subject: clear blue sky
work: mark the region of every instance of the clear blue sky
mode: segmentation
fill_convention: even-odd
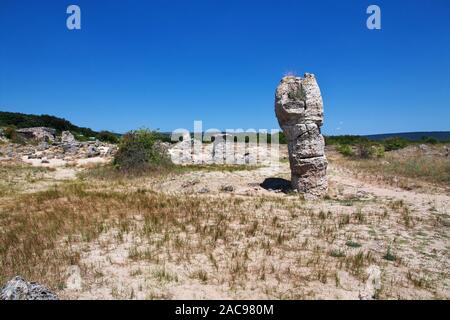
[[[305,72],[315,73],[323,94],[326,118],[323,130],[325,134],[368,134],[393,132],[450,130],[450,0],[401,1],[397,0],[285,1],[207,0],[112,1],[100,0],[47,1],[0,0],[0,110],[61,116],[79,125],[122,132],[144,126],[168,131],[181,127],[193,130],[193,120],[204,120],[204,129],[251,128],[279,128],[274,113],[274,91],[282,75],[290,71],[301,75]],[[66,27],[66,7],[71,4],[80,5],[82,13],[82,30],[70,32]],[[371,4],[380,5],[382,13],[382,30],[367,30],[366,25],[366,8]]]

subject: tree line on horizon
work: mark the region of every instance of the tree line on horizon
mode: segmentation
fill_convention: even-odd
[[[13,112],[6,112],[0,111],[0,127],[10,127],[16,129],[35,127],[47,127],[55,129],[59,134],[63,131],[69,131],[73,133],[78,140],[87,140],[92,138],[107,142],[117,143],[122,135],[105,130],[97,132],[89,128],[76,126],[66,119],[44,114],[42,115],[36,115]],[[382,143],[387,151],[390,150],[401,148],[413,142],[434,143],[450,141],[450,132],[441,132],[440,136],[436,137],[431,133],[425,133],[417,140],[417,134],[411,133],[402,133],[400,137],[395,134],[389,135],[360,136],[362,135],[345,135],[333,136],[335,135],[324,136],[326,145],[355,145],[357,144],[374,142]],[[153,131],[157,139],[165,142],[174,143],[171,139],[171,133],[165,132]],[[285,136],[281,130],[278,134],[278,140],[280,144],[288,144]],[[267,143],[271,143],[272,139],[272,135],[268,133],[266,139]],[[257,141],[260,141],[260,133],[257,133]],[[250,139],[246,137],[247,143]],[[192,138],[194,133],[191,133]]]

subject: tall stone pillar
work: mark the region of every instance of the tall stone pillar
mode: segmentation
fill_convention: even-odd
[[[328,185],[326,176],[327,162],[324,150],[325,144],[320,129],[323,123],[323,103],[320,90],[314,75],[306,73],[303,78],[291,76],[284,77],[277,88],[275,102],[275,111],[279,124],[283,131],[288,141],[288,146],[291,174],[291,179],[292,187],[309,199],[319,198],[324,196],[327,192]]]

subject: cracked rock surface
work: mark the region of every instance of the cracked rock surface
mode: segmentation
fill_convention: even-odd
[[[323,103],[320,90],[314,75],[306,73],[303,78],[291,76],[287,76],[282,79],[276,91],[275,104],[275,112],[279,123],[288,141],[288,146],[291,174],[291,181],[292,187],[307,198],[319,198],[324,196],[327,192],[328,185],[326,176],[327,162],[324,151],[325,145],[320,129],[323,123]]]
[[[21,277],[17,276],[7,282],[0,292],[0,300],[58,300],[58,297],[47,288],[37,283],[33,282],[28,282]]]

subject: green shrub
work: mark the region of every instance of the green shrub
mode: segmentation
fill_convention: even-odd
[[[353,248],[357,248],[361,247],[361,244],[357,242],[350,240],[349,239],[346,243],[347,246]]]
[[[386,254],[382,257],[386,260],[391,261],[395,261],[397,259],[395,255],[391,252],[391,248],[389,247],[388,246]]]
[[[89,138],[83,135],[84,134],[73,133],[75,139],[80,142],[84,142],[89,141]]]
[[[56,129],[57,132],[67,131],[71,131],[80,133],[87,137],[95,136],[96,132],[88,128],[79,127],[74,125],[70,122],[64,119],[48,115],[35,115],[0,111],[0,126],[13,126],[16,128],[43,127],[48,127]]]
[[[103,142],[111,143],[115,144],[119,142],[119,139],[117,135],[111,132],[107,131],[100,131],[97,135],[97,139]]]
[[[361,159],[364,159],[379,158],[384,156],[384,152],[385,150],[383,145],[377,143],[363,142],[358,144],[356,148],[357,148],[356,156]]]
[[[378,144],[374,144],[372,147],[373,151],[373,156],[377,158],[381,158],[385,156],[385,147],[382,145]]]
[[[287,139],[284,133],[282,132],[280,132],[279,135],[279,144],[287,144]]]
[[[429,137],[425,136],[421,138],[421,141],[425,143],[436,144],[439,142],[436,138],[432,137]]]
[[[359,158],[364,159],[368,159],[372,157],[373,155],[373,150],[370,145],[369,143],[359,143],[357,146],[357,154]]]
[[[147,170],[157,169],[159,167],[167,167],[171,166],[171,161],[167,156],[158,152],[154,146],[155,142],[157,141],[159,136],[157,132],[146,129],[141,129],[136,131],[132,131],[124,135],[119,145],[119,149],[115,156],[113,163],[119,170],[127,172],[141,172]]]
[[[296,100],[305,101],[306,97],[306,94],[302,86],[294,91],[292,91],[288,92],[288,95],[289,99],[294,100]]]
[[[15,143],[20,144],[24,144],[25,142],[23,138],[18,134],[15,128],[15,127],[10,126],[3,129],[3,135],[12,142]]]
[[[355,154],[351,146],[349,145],[338,145],[336,150],[344,156],[349,157],[353,157]]]
[[[275,138],[271,137],[274,136],[278,135],[278,143],[281,144],[287,144],[287,140],[286,137],[282,131],[279,131],[279,132],[271,134],[268,133],[267,136],[267,143],[270,144],[272,143],[272,138],[275,142],[276,138],[274,137]],[[259,142],[260,140],[260,133],[257,133],[258,139]]]
[[[353,135],[344,135],[340,136],[325,136],[325,144],[328,145],[356,145],[356,144],[364,142],[364,143],[369,142],[369,139],[365,137]]]
[[[383,144],[385,149],[385,151],[389,151],[398,150],[406,147],[409,143],[409,141],[403,138],[397,137],[391,137],[383,140]]]
[[[8,139],[12,140],[16,138],[17,137],[17,133],[15,129],[16,128],[10,127],[6,127],[3,131],[4,136]]]

